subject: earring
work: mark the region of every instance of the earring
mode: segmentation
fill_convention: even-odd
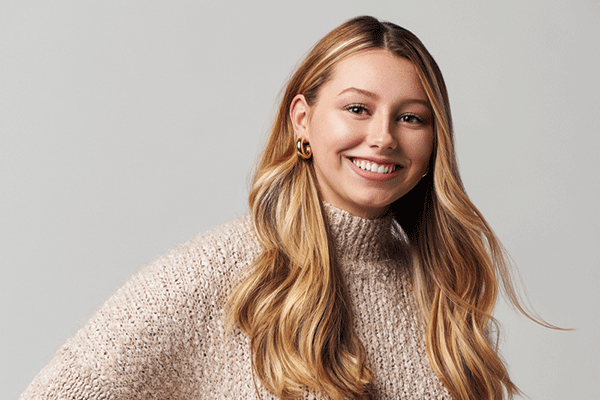
[[[428,173],[429,171],[429,166],[428,166],[425,172],[422,176],[423,179]]]
[[[311,159],[312,155],[312,151],[309,142],[303,137],[299,137],[296,144],[296,149],[299,156],[305,160]]]

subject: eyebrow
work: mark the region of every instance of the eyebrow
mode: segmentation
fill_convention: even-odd
[[[339,96],[347,92],[355,92],[362,95],[376,99],[380,98],[379,97],[378,95],[372,92],[366,90],[353,87],[348,87],[350,88],[345,89],[338,94],[338,96]]]
[[[354,87],[350,87],[341,91],[338,95],[339,96],[345,93],[349,92],[353,92],[375,99],[379,99],[379,95],[373,92],[367,90],[361,89]],[[416,103],[424,105],[428,107],[430,107],[430,103],[428,100],[413,98],[412,98],[407,101],[407,103]]]

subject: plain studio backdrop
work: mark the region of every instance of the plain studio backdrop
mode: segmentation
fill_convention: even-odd
[[[597,158],[600,132],[600,3],[596,1],[343,1],[217,1],[70,1],[44,2],[0,1],[0,399],[16,398],[56,351],[129,276],[164,252],[196,234],[246,213],[249,176],[273,118],[279,92],[295,65],[319,38],[349,18],[366,13],[405,26],[420,37],[442,68],[448,86],[454,117],[458,157],[467,191],[505,245],[520,270],[533,306],[549,322],[577,330],[567,333],[542,328],[501,304],[497,314],[504,326],[501,347],[515,381],[531,399],[599,399],[600,219],[600,170]]]

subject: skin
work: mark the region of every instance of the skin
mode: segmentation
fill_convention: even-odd
[[[433,115],[426,95],[413,64],[408,60],[381,49],[359,52],[344,59],[335,66],[330,80],[320,88],[316,102],[310,107],[303,95],[297,95],[292,101],[290,113],[296,136],[307,138],[313,153],[312,161],[323,200],[354,215],[372,219],[385,213],[389,205],[410,191],[419,181],[426,172],[433,147]],[[354,162],[369,164],[396,169],[389,173],[378,173],[359,168]]]

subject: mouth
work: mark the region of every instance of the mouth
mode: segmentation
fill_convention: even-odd
[[[381,174],[388,174],[393,173],[396,169],[400,167],[399,165],[392,163],[384,163],[380,164],[362,159],[352,158],[351,161],[359,168],[363,170]]]

